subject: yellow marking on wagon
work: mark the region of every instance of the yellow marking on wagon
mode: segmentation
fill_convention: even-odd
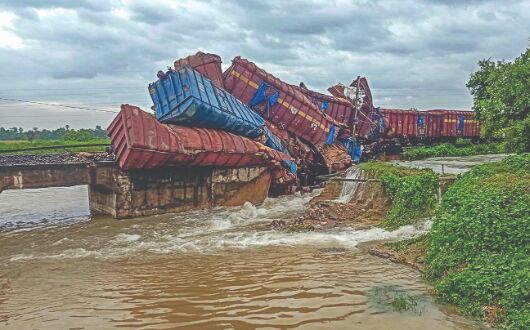
[[[296,108],[282,98],[278,98],[278,103],[282,105],[290,111],[295,115],[298,115],[303,118],[309,120],[313,124],[325,131],[326,133],[329,132],[329,128],[325,127],[325,126],[310,115]],[[255,89],[258,89],[258,84],[257,84],[246,77],[242,75],[238,72],[234,70],[229,74],[239,79],[248,85]],[[294,109],[295,111],[290,110]]]

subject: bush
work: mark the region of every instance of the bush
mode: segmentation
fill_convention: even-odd
[[[71,130],[65,131],[61,137],[62,140],[69,141],[74,141],[83,142],[91,140],[93,138],[89,131],[85,129],[80,129],[82,130],[74,131],[76,130]]]
[[[504,153],[504,145],[496,144],[472,144],[470,140],[458,139],[455,145],[449,144],[441,144],[429,146],[421,146],[408,148],[404,151],[403,155],[406,159],[413,160],[421,159],[431,157],[451,157],[468,156],[484,154]]]
[[[437,203],[438,177],[432,170],[428,169],[421,170],[401,167],[387,163],[375,162],[371,162],[360,165],[362,169],[371,173],[380,178],[384,189],[390,196],[392,203],[392,207],[382,223],[383,227],[390,229],[394,229],[404,225],[414,224],[420,220],[432,216]]]
[[[469,146],[473,145],[471,139],[459,138],[458,137],[455,143],[456,146]]]
[[[445,193],[442,203],[436,212],[435,220],[429,238],[429,250],[426,260],[426,276],[435,282],[436,290],[442,300],[460,306],[466,313],[496,321],[503,327],[517,329],[530,329],[530,243],[530,154],[507,157],[503,162],[477,166],[463,176]]]

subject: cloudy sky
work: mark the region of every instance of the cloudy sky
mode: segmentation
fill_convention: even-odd
[[[161,0],[138,1],[56,0],[0,0],[0,98],[84,107],[84,110],[0,100],[0,126],[54,128],[68,124],[72,127],[106,126],[115,114],[96,110],[117,111],[121,103],[135,104],[147,109],[151,105],[146,85],[155,79],[156,71],[172,64],[175,59],[203,50],[221,55],[224,68],[229,66],[232,58],[238,55],[251,59],[266,70],[291,83],[303,81],[311,88],[322,91],[340,81],[347,83],[359,74],[368,77],[377,106],[421,109],[434,108],[470,109],[471,99],[465,85],[470,73],[476,70],[478,59],[487,58],[512,60],[528,47],[530,34],[530,1],[414,0],[355,0],[345,1],[227,0],[179,1]]]

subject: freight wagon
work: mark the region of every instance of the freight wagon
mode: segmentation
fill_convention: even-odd
[[[358,137],[365,140],[372,140],[377,139],[380,132],[380,126],[378,113],[375,113],[375,109],[373,103],[371,91],[367,79],[359,76],[348,87],[340,83],[327,89],[333,97],[351,100],[357,99],[360,104],[358,113],[355,113],[352,105],[352,113],[349,120],[346,124],[348,127],[352,127]]]
[[[439,129],[433,133],[433,138],[438,138],[450,140],[458,137],[471,138],[478,138],[480,135],[480,126],[475,117],[475,113],[472,111],[468,111],[446,110],[436,109],[427,111],[429,117],[437,117],[439,123],[438,125]]]
[[[459,137],[477,139],[480,137],[480,127],[478,122],[476,121],[474,112],[470,111],[442,110],[438,109],[434,110],[420,111],[412,109],[411,110],[389,109],[380,109],[380,112],[384,119],[385,131],[383,138],[384,141],[397,140],[403,144],[429,143],[436,142],[453,141]]]
[[[341,126],[341,125],[316,107],[311,100],[301,93],[297,87],[287,84],[261,69],[248,60],[236,57],[229,68],[223,73],[225,89],[242,102],[249,105],[258,112],[266,119],[277,125],[280,129],[284,129],[298,137],[314,145],[319,146],[323,145],[332,127]]]
[[[154,105],[156,117],[160,122],[188,126],[208,127],[222,129],[254,139],[264,134],[265,122],[263,118],[224,90],[214,85],[210,80],[189,67],[184,67],[177,70],[171,70],[161,76],[159,73],[159,78],[156,82],[149,84],[149,92]]]
[[[354,115],[354,109],[351,100],[346,99],[342,97],[336,97],[324,94],[311,90],[306,87],[304,83],[300,83],[300,91],[308,97],[320,110],[328,115],[337,121],[342,123],[350,128],[353,121]]]
[[[154,168],[177,165],[186,166],[204,166],[237,167],[264,164],[281,170],[280,162],[293,160],[289,155],[279,152],[247,138],[224,131],[208,128],[196,128],[172,125],[166,125],[159,122],[151,115],[133,105],[122,105],[121,110],[109,126],[107,130],[111,139],[112,147],[118,161],[120,168],[125,170],[134,169]]]
[[[175,70],[178,70],[186,66],[188,66],[195,70],[209,79],[219,88],[223,88],[223,81],[221,64],[222,62],[221,57],[215,54],[205,53],[198,51],[195,55],[191,55],[185,58],[176,60],[174,63]]]

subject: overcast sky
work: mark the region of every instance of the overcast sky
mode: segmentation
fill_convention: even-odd
[[[225,0],[183,1],[156,0],[140,1],[0,0],[0,97],[116,111],[121,103],[136,104],[147,110],[151,104],[146,85],[155,79],[157,70],[171,66],[174,60],[201,50],[221,55],[225,69],[237,54],[247,58],[285,81],[296,84],[303,80],[308,87],[321,91],[338,82],[348,83],[359,74],[367,77],[373,92],[375,106],[425,109],[434,108],[471,109],[471,99],[465,85],[471,72],[477,69],[477,61],[484,58],[513,60],[528,47],[530,34],[530,1],[411,0],[349,1],[316,0],[312,1],[262,0],[229,1]],[[54,128],[68,124],[72,127],[107,126],[115,114],[90,110],[77,110],[0,100],[0,126]]]

